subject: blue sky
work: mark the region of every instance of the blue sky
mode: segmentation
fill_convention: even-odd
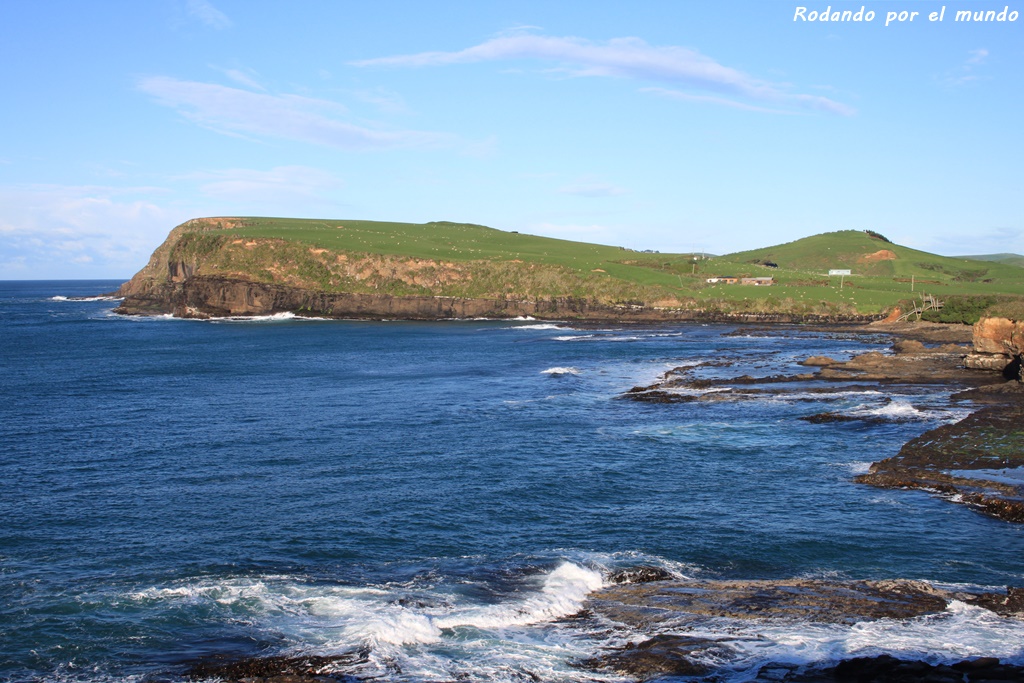
[[[127,278],[140,268],[173,226],[197,215],[265,215],[411,221],[449,220],[640,249],[726,253],[840,229],[873,229],[900,243],[943,254],[1024,252],[1024,20],[982,23],[954,22],[956,9],[1024,11],[1024,1],[785,2],[773,0],[622,2],[392,2],[192,0],[54,2],[0,4],[0,279]],[[794,22],[796,7],[875,10],[873,22]],[[887,13],[920,11],[915,20],[885,24]],[[927,21],[946,4],[944,22]]]

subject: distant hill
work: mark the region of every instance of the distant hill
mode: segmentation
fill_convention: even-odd
[[[1024,256],[1018,254],[1008,253],[999,253],[1001,254],[981,255],[975,255],[961,256],[957,258],[981,261],[1001,263],[1020,267],[1024,267]]]
[[[832,269],[850,269],[854,275],[884,277],[911,277],[947,281],[970,282],[992,277],[1017,275],[1012,271],[1006,271],[999,265],[984,265],[965,257],[946,257],[895,244],[876,233],[849,230],[821,234],[779,245],[725,255],[721,260],[739,263],[775,263],[781,268],[809,273],[825,274]]]

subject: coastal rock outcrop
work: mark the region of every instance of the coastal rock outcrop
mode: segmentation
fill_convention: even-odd
[[[974,325],[973,334],[973,352],[965,358],[965,365],[969,368],[1001,372],[1005,378],[1024,382],[1024,368],[1021,363],[1024,356],[1024,321],[1013,320],[1006,318],[983,318]]]

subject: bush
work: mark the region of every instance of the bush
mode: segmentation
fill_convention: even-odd
[[[997,297],[987,296],[950,296],[944,303],[943,308],[936,310],[929,310],[922,315],[922,319],[931,322],[937,322],[955,324],[974,324],[984,315],[987,309],[998,302]]]

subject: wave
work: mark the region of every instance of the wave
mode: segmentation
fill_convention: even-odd
[[[951,410],[919,408],[904,400],[894,400],[884,405],[875,407],[859,406],[850,411],[849,416],[858,418],[877,419],[898,422],[906,421],[929,420],[957,421],[967,416],[971,410]]]
[[[852,475],[859,475],[868,473],[872,464],[874,464],[870,461],[853,461],[855,462],[842,463],[838,465],[847,470]]]
[[[506,328],[506,329],[522,331],[533,331],[556,330],[572,330],[573,328],[553,323],[539,323],[541,324],[525,325],[517,325]]]
[[[143,590],[128,594],[129,599],[140,602],[167,601],[188,605],[227,607],[232,613],[247,612],[272,618],[276,629],[295,635],[311,636],[305,627],[315,623],[329,642],[353,646],[383,642],[397,645],[438,642],[447,631],[460,628],[497,629],[553,620],[579,611],[588,594],[605,584],[600,571],[565,561],[543,576],[539,589],[526,591],[505,602],[481,605],[470,602],[447,586],[436,587],[425,594],[410,594],[398,588],[336,586],[309,584],[295,577],[264,577],[256,579],[233,579]]]
[[[52,301],[67,302],[65,301],[80,302],[115,301],[122,301],[124,297],[100,295],[102,296],[86,296],[82,297],[74,296],[70,297],[61,295],[56,295],[48,299]]]
[[[546,374],[554,376],[573,375],[580,375],[580,370],[574,367],[557,367],[552,367],[542,371],[541,374]]]

